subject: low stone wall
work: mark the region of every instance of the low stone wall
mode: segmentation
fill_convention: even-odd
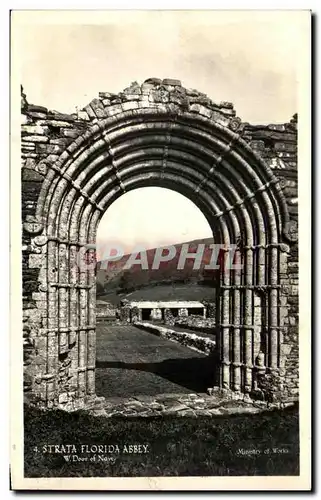
[[[113,319],[116,319],[117,313],[117,308],[113,305],[107,302],[99,301],[97,301],[96,314],[97,319],[100,318],[105,317]]]
[[[211,333],[211,334],[215,333],[216,322],[215,318],[202,318],[201,316],[191,315],[187,317],[175,318],[174,325],[181,327],[185,327],[191,330],[206,332]]]
[[[216,347],[216,342],[213,340],[197,336],[198,335],[185,332],[178,332],[173,330],[169,328],[164,327],[145,322],[136,322],[135,326],[143,329],[149,332],[172,341],[175,341],[185,346],[206,354],[209,354],[215,351]]]

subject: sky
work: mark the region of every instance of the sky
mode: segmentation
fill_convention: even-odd
[[[239,117],[251,123],[283,123],[289,121],[297,109],[298,56],[302,42],[301,37],[306,21],[300,12],[290,11],[139,11],[71,12],[53,11],[39,13],[30,11],[20,15],[16,11],[16,29],[13,33],[13,41],[18,47],[21,80],[28,102],[69,113],[88,104],[100,91],[119,92],[135,80],[141,83],[149,77],[181,79],[183,85],[206,93],[215,101],[232,101]],[[134,240],[144,242],[149,247],[210,236],[210,229],[204,217],[194,204],[178,193],[159,188],[143,188],[124,195],[109,208],[100,223],[98,237],[99,241],[117,240],[131,246]],[[163,213],[159,208],[167,205],[167,213]]]
[[[195,239],[212,237],[210,226],[201,211],[186,197],[169,189],[154,187],[146,187],[130,191],[116,200],[106,212],[98,228],[98,254],[109,253],[109,245],[124,245],[124,254],[134,251],[135,247],[150,248],[189,241]],[[162,203],[166,197],[166,204]],[[139,203],[137,208],[137,199]]]

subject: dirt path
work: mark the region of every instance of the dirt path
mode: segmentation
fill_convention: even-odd
[[[154,395],[168,393],[180,393],[203,392],[210,386],[213,378],[213,362],[209,357],[196,352],[184,346],[161,338],[139,329],[131,325],[122,326],[99,323],[97,327],[97,352],[96,391],[97,395],[107,397],[129,397],[137,395]]]

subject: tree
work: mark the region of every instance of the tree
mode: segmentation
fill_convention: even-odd
[[[104,287],[102,283],[101,285],[101,283],[97,281],[96,286],[96,291],[97,295],[102,295],[104,292]]]
[[[121,276],[119,282],[119,286],[120,290],[126,291],[129,287],[130,288],[131,277],[131,273],[128,271],[124,271]]]

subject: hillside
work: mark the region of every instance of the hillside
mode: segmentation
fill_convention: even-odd
[[[176,254],[170,261],[161,262],[158,269],[152,269],[152,266],[157,248],[150,249],[146,251],[146,255],[148,263],[148,269],[142,269],[141,264],[136,264],[127,269],[123,269],[130,255],[126,255],[117,261],[111,262],[102,261],[97,264],[97,291],[98,295],[113,294],[123,294],[148,286],[163,284],[186,283],[190,282],[204,284],[213,284],[218,276],[218,271],[205,270],[204,266],[209,264],[212,255],[212,251],[209,246],[214,242],[211,238],[206,238],[175,244]],[[181,251],[183,244],[188,244],[188,252],[195,252],[199,244],[205,244],[202,261],[198,269],[193,269],[194,263],[194,259],[186,259],[183,269],[177,269]]]

